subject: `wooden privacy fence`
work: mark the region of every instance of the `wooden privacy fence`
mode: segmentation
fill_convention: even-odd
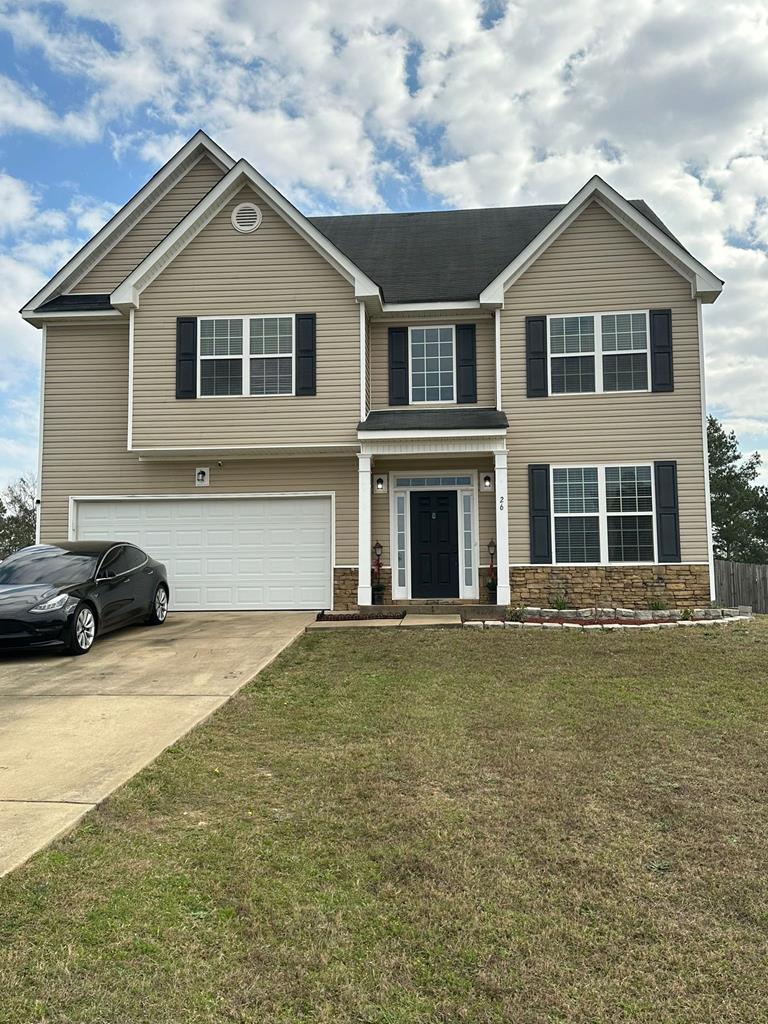
[[[751,605],[755,613],[768,613],[768,564],[751,564],[714,560],[716,598],[717,604],[725,606]]]

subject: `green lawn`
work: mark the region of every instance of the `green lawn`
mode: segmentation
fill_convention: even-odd
[[[768,715],[768,619],[744,625],[647,633],[584,634],[499,631],[343,631],[306,636],[209,722],[164,755],[64,840],[0,884],[0,1019],[3,1024],[270,1022],[442,1022],[639,1022],[691,1024],[768,1021]]]

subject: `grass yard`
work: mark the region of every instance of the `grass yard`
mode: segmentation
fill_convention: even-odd
[[[164,755],[64,840],[0,884],[0,1020],[5,1024],[167,1024],[309,1022],[407,1024],[434,1022],[633,1022],[694,1024],[768,1021],[768,619],[745,625],[648,633],[584,634],[453,631],[339,631],[305,637],[212,720]]]

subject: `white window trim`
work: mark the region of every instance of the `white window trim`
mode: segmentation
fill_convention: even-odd
[[[547,315],[547,377],[549,398],[571,398],[587,395],[606,394],[612,396],[630,394],[641,394],[648,393],[652,390],[651,369],[651,346],[649,310],[606,310],[598,312],[560,313]],[[646,352],[647,384],[646,388],[626,390],[605,391],[603,387],[603,355],[637,354],[637,349],[626,352],[603,352],[602,339],[602,316],[639,315],[643,314],[646,321]],[[551,320],[556,319],[563,319],[573,317],[592,317],[594,324],[594,353],[551,353]],[[573,358],[581,355],[586,356],[594,355],[595,363],[595,390],[591,392],[554,392],[552,385],[552,358]]]
[[[219,314],[197,316],[197,398],[202,400],[243,399],[283,399],[296,396],[296,325],[294,313],[270,313],[266,314],[250,314],[246,316]],[[237,358],[236,356],[203,356],[201,352],[200,336],[201,322],[217,319],[242,321],[243,342],[242,361],[242,393],[232,395],[203,395],[201,391],[201,372],[202,362],[216,359]],[[259,395],[250,393],[250,359],[286,358],[288,354],[284,353],[262,356],[250,354],[250,320],[290,319],[292,335],[291,340],[291,392]]]
[[[456,354],[456,327],[452,324],[416,324],[408,327],[408,362],[409,384],[409,404],[421,406],[433,405],[438,406],[453,405],[457,404],[457,377]],[[429,330],[432,329],[444,330],[451,329],[453,384],[453,400],[413,400],[413,367],[412,344],[412,331],[417,330]]]
[[[639,461],[625,460],[621,462],[601,463],[558,464],[550,466],[550,536],[552,565],[566,567],[603,566],[646,566],[658,564],[657,512],[655,485],[655,468],[653,463]],[[653,561],[608,561],[608,515],[612,516],[651,515],[653,537]],[[652,508],[649,512],[607,512],[605,473],[607,468],[650,468]],[[555,518],[595,516],[596,514],[598,518],[600,549],[601,559],[596,562],[558,562],[556,558],[555,535]],[[598,477],[598,513],[555,513],[554,504],[554,471],[564,469],[586,469],[587,467],[597,469]]]
[[[478,472],[474,470],[443,470],[431,473],[427,470],[415,472],[405,468],[389,474],[390,560],[392,579],[392,592],[393,600],[411,599],[412,582],[411,575],[411,538],[410,493],[414,491],[448,490],[456,492],[459,566],[459,600],[479,599],[479,545]],[[463,538],[462,498],[466,493],[472,496],[472,524],[473,584],[468,588],[465,583],[465,556]],[[405,497],[405,560],[406,588],[399,587],[397,581],[397,540],[396,499],[398,495]],[[397,477],[405,476],[443,477],[447,476],[470,477],[470,485],[429,485],[397,487],[395,483]]]

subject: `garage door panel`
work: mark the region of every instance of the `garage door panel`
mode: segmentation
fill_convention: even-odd
[[[331,606],[331,506],[329,498],[298,498],[188,499],[143,499],[77,500],[76,531],[79,539],[120,539],[135,542],[167,565],[171,590],[171,607],[181,610],[216,609],[326,608]]]

